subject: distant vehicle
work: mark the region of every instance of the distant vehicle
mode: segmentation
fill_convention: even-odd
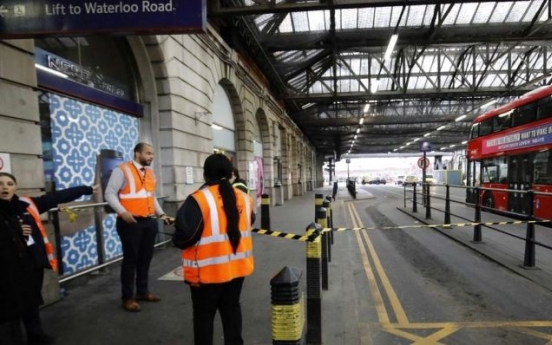
[[[395,182],[396,184],[401,185],[403,184],[405,176],[404,175],[400,175],[396,177]]]
[[[369,183],[370,179],[370,177],[369,176],[365,176],[363,177],[362,178],[361,182],[363,185]]]
[[[407,175],[404,180],[403,183],[403,185],[407,186],[408,185],[414,186],[415,185],[418,183],[418,180],[416,176],[414,175]]]
[[[425,182],[429,184],[430,185],[434,185],[436,184],[436,180],[434,179],[433,175],[429,174],[426,174],[426,177]],[[421,184],[424,181],[420,181]]]
[[[370,184],[375,184],[377,185],[382,184],[386,184],[386,180],[382,178],[376,178],[371,180],[367,183]]]

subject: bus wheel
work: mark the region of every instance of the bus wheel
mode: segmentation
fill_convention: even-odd
[[[483,197],[483,206],[487,207],[488,208],[494,208],[494,199],[491,193],[485,193]]]

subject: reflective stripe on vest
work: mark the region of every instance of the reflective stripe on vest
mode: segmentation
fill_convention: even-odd
[[[248,186],[245,184],[241,182],[237,182],[232,185],[232,186],[239,189],[239,187],[241,187],[245,188],[246,191],[243,191],[248,194],[249,194],[250,190]]]
[[[121,205],[125,208],[125,210],[136,216],[140,216],[145,217],[155,215],[155,190],[156,180],[152,169],[146,168],[143,177],[136,167],[133,162],[125,162],[119,166],[125,177],[125,184],[118,194]]]
[[[253,272],[254,267],[251,232],[251,198],[238,189],[234,189],[239,210],[241,209],[239,220],[239,228],[241,236],[239,245],[234,255],[228,236],[226,228],[227,222],[220,194],[218,192],[218,185],[203,188],[192,195],[200,207],[204,221],[204,229],[200,239],[196,245],[182,251],[182,262],[185,281],[192,283],[223,283],[239,277],[247,276]]]
[[[57,273],[58,267],[58,262],[55,256],[53,245],[49,242],[46,231],[44,227],[40,218],[40,214],[38,209],[34,202],[31,198],[25,197],[18,198],[28,204],[26,209],[28,213],[32,216],[41,234],[44,243],[46,255],[47,255],[49,263],[52,269]]]

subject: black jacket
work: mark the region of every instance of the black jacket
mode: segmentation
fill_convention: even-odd
[[[33,303],[34,291],[32,281],[34,267],[32,259],[23,235],[19,220],[16,215],[15,207],[15,203],[3,200],[0,200],[0,311],[0,324],[20,318],[24,311],[28,310]]]

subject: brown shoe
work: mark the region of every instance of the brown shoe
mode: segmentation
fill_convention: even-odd
[[[151,293],[147,293],[145,294],[136,296],[136,300],[141,301],[153,302],[157,302],[161,301],[161,298]]]
[[[123,307],[126,311],[133,312],[137,312],[141,311],[140,305],[133,299],[128,299],[123,302]]]

